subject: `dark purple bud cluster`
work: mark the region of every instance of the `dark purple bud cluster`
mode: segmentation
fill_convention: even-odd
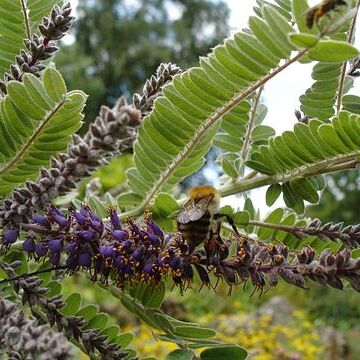
[[[54,331],[46,326],[41,324],[36,320],[27,318],[23,310],[18,310],[16,304],[6,300],[0,299],[0,348],[7,351],[9,355],[14,355],[13,359],[42,358],[45,353],[47,359],[61,360],[71,358],[72,356],[70,347],[65,342],[60,333]]]
[[[135,93],[133,97],[133,104],[136,108],[140,110],[143,116],[145,116],[151,111],[154,102],[156,98],[162,94],[162,87],[167,83],[171,81],[174,76],[182,72],[181,69],[174,64],[170,63],[162,63],[158,67],[155,75],[152,75],[150,79],[148,79],[143,87],[143,93],[142,95]]]
[[[306,226],[306,227],[295,229],[294,234],[300,238],[301,238],[307,235],[314,235],[325,241],[329,239],[334,241],[339,240],[347,246],[351,248],[358,248],[360,244],[360,224],[344,226],[343,222],[339,223],[334,223],[330,222],[325,224],[321,224],[321,220],[315,219]]]
[[[231,253],[231,240],[223,241],[219,234],[215,234],[204,244],[204,248],[191,251],[188,245],[179,233],[174,234],[166,233],[146,214],[141,224],[129,218],[123,225],[114,209],[109,209],[109,221],[105,222],[86,206],[67,215],[51,205],[45,216],[35,215],[31,224],[23,225],[23,229],[28,230],[22,249],[35,259],[47,261],[51,264],[66,269],[70,273],[80,270],[88,272],[93,279],[107,283],[109,279],[122,289],[127,285],[140,283],[157,284],[166,277],[172,277],[174,284],[184,290],[190,286],[196,272],[204,285],[210,285],[210,275],[211,271],[219,279],[223,279],[231,286],[251,281],[255,289],[263,290],[267,285],[275,286],[280,278],[298,287],[306,288],[305,281],[310,279],[321,284],[339,288],[343,287],[342,279],[347,280],[355,290],[360,291],[360,259],[352,259],[347,248],[333,255],[327,250],[322,251],[318,259],[313,249],[306,247],[298,253],[290,252],[285,245],[274,246],[242,236],[236,238],[236,253]],[[12,230],[8,230],[3,236],[3,246],[8,247],[18,235]]]
[[[55,5],[49,17],[44,17],[39,27],[41,35],[33,34],[31,39],[25,39],[24,43],[26,50],[21,50],[20,54],[16,56],[16,64],[11,65],[10,71],[5,73],[4,81],[0,81],[0,93],[6,94],[7,83],[12,80],[22,81],[23,73],[30,73],[39,77],[46,66],[41,62],[51,57],[58,48],[54,41],[61,39],[68,32],[71,27],[74,17],[71,16],[71,6],[69,2],[61,7]]]

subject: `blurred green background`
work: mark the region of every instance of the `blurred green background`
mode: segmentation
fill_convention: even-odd
[[[74,42],[64,44],[56,57],[56,64],[64,76],[70,89],[80,88],[89,95],[86,111],[85,124],[82,131],[86,130],[88,123],[94,120],[101,105],[112,106],[120,95],[124,95],[131,101],[132,92],[140,92],[145,79],[150,77],[161,62],[173,62],[183,68],[195,65],[198,59],[229,34],[228,18],[229,10],[224,1],[180,0],[79,0],[73,34]],[[313,285],[307,292],[282,283],[259,298],[257,294],[251,295],[252,289],[236,289],[229,297],[227,286],[221,283],[216,292],[204,288],[200,297],[198,291],[199,285],[182,295],[176,290],[170,291],[163,306],[166,312],[180,319],[195,321],[218,328],[221,339],[247,347],[251,352],[252,359],[262,360],[273,359],[360,359],[360,335],[359,330],[360,308],[359,295],[351,291],[340,291]],[[123,329],[130,330],[136,334],[134,345],[141,356],[153,356],[160,360],[174,347],[169,344],[157,342],[148,328],[124,311],[118,302],[89,280],[78,275],[66,280],[66,290],[69,294],[82,286],[84,299],[98,304],[101,310],[108,312]],[[360,198],[358,170],[327,177],[328,188],[324,191],[320,205],[307,208],[307,215],[320,218],[323,222],[340,221],[347,223],[357,223]],[[121,191],[125,170],[131,166],[131,154],[125,154],[97,172],[90,184],[83,184],[78,197],[86,200],[86,192],[101,196],[106,190],[115,194]],[[203,174],[194,179],[204,179]],[[192,180],[185,183],[191,186]]]

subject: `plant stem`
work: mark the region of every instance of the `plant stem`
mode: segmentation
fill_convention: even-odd
[[[338,115],[341,109],[342,101],[342,99],[344,90],[346,75],[347,61],[345,61],[342,66],[341,74],[339,82],[338,95],[337,93],[336,107],[337,113]],[[356,6],[357,10],[350,27],[348,37],[348,43],[352,43],[355,31],[355,27],[360,4],[360,1],[358,1]]]
[[[260,175],[253,177],[242,179],[235,183],[229,183],[220,188],[220,193],[222,197],[233,195],[264,186],[281,182],[285,182],[299,178],[309,177],[313,176],[355,168],[359,163],[357,159],[360,155],[359,151],[345,155],[342,157],[336,157],[303,167],[291,173],[271,176],[269,175]]]
[[[21,0],[22,11],[24,16],[24,22],[26,30],[26,33],[27,39],[31,40],[31,32],[29,24],[28,11],[28,10],[26,6],[25,0]]]
[[[248,122],[244,139],[244,142],[240,153],[240,157],[241,161],[239,167],[240,171],[247,159],[251,143],[251,137],[255,122],[256,114],[257,110],[260,100],[261,94],[263,90],[264,86],[261,86],[258,91],[253,101],[253,105],[251,110],[249,122]]]

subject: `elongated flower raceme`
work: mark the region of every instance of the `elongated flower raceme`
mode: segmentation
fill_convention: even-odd
[[[56,267],[64,268],[70,273],[84,271],[90,274],[92,278],[106,283],[110,280],[122,289],[129,284],[143,283],[158,284],[164,277],[172,277],[174,284],[185,290],[192,284],[196,272],[204,285],[210,285],[210,273],[214,274],[215,278],[225,280],[231,287],[249,281],[261,292],[266,286],[275,286],[280,278],[298,287],[306,288],[306,279],[310,279],[323,285],[328,285],[339,289],[343,289],[343,279],[346,279],[355,290],[360,291],[360,259],[352,259],[350,250],[346,248],[335,254],[325,249],[318,257],[312,248],[308,247],[296,252],[290,252],[285,245],[274,245],[254,240],[244,236],[235,238],[236,243],[235,252],[231,252],[231,240],[223,241],[219,235],[210,240],[211,246],[191,252],[188,245],[179,233],[166,233],[153,221],[150,215],[146,214],[141,224],[130,218],[122,225],[115,209],[109,209],[109,221],[105,222],[86,206],[67,215],[51,205],[45,215],[36,214],[31,223],[22,225],[27,232],[22,247],[23,251],[38,261],[46,261]],[[8,249],[16,240],[19,233],[18,229],[11,229],[6,231],[2,237],[2,247]]]

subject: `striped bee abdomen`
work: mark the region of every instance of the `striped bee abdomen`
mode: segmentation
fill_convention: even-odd
[[[190,221],[187,223],[180,223],[178,222],[177,226],[183,237],[187,242],[189,246],[191,253],[196,247],[203,242],[208,239],[210,227],[210,220],[211,216],[209,211],[206,211],[202,217],[198,220],[194,221]]]

